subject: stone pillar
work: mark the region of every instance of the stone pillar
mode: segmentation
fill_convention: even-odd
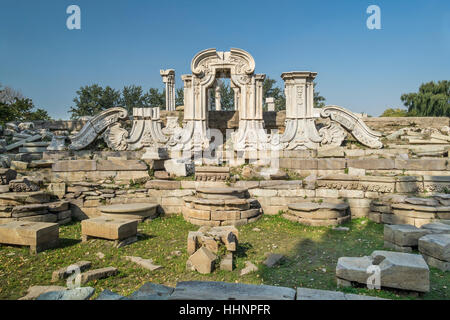
[[[221,111],[221,97],[220,86],[216,84],[215,91],[215,110],[217,111]]]
[[[237,87],[233,87],[234,95],[234,109],[235,111],[239,111],[239,88]]]
[[[160,75],[161,75],[166,87],[166,110],[169,111],[175,111],[175,70],[173,69],[169,69],[165,70],[160,70]]]
[[[322,139],[319,134],[315,125],[315,118],[319,118],[319,113],[313,108],[314,98],[314,91],[313,82],[317,74],[316,72],[303,71],[301,72],[291,72],[283,73],[281,76],[285,83],[286,107],[286,128],[283,136],[281,136],[280,141],[285,144],[285,149],[290,150],[317,149],[319,143]]]
[[[267,108],[268,106],[268,111],[275,111],[275,101],[273,97],[267,97],[266,100]]]
[[[207,108],[208,110],[212,110],[213,92],[213,88],[209,88],[207,89],[208,103]]]

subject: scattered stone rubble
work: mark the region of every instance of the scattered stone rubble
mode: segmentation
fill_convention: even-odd
[[[370,219],[378,223],[393,224],[406,224],[418,227],[437,221],[450,219],[450,208],[449,204],[450,195],[446,194],[433,194],[430,198],[410,197],[404,195],[392,195],[383,197],[378,200],[372,201],[371,206],[371,212],[369,215]]]
[[[219,257],[221,261],[220,266],[221,270],[233,271],[233,253],[237,250],[238,242],[238,230],[232,226],[210,227],[203,226],[197,231],[193,231],[189,232],[187,240],[187,251],[190,256],[186,264],[187,269],[193,271],[195,270],[203,274],[207,274],[213,272]],[[220,257],[217,256],[222,252],[227,252]],[[221,249],[222,246],[226,249]]]

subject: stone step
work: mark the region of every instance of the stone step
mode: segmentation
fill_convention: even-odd
[[[113,218],[132,219],[136,219],[142,221],[147,218],[155,218],[158,214],[157,212],[158,204],[152,203],[129,203],[127,204],[116,204],[107,206],[103,206],[98,208],[102,214],[102,216]]]
[[[229,199],[244,198],[248,198],[248,190],[244,188],[213,188],[199,187],[195,190],[197,191],[197,195],[199,198],[212,199]]]
[[[28,142],[23,144],[23,147],[48,147],[50,144],[50,142],[42,141],[38,142]]]
[[[47,148],[45,147],[21,147],[20,149],[19,147],[19,152],[22,153],[41,153],[45,152]]]

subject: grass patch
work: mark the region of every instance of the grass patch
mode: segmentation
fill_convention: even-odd
[[[50,285],[52,271],[81,260],[92,261],[92,269],[110,266],[116,267],[120,270],[117,276],[92,282],[85,285],[96,287],[95,297],[105,288],[123,295],[128,295],[147,282],[151,282],[173,286],[179,281],[197,280],[234,282],[283,286],[294,288],[303,287],[330,290],[336,290],[335,273],[337,259],[342,256],[361,256],[371,254],[374,250],[383,249],[383,225],[376,224],[366,219],[357,219],[345,224],[351,228],[349,232],[335,231],[330,228],[319,228],[303,226],[286,220],[277,215],[264,217],[256,222],[239,228],[240,234],[240,244],[235,256],[235,270],[229,272],[217,270],[209,275],[202,275],[196,272],[186,271],[185,264],[188,257],[186,250],[186,240],[188,231],[200,228],[183,220],[181,216],[161,218],[139,225],[139,232],[143,235],[138,242],[119,249],[113,248],[108,241],[94,240],[87,243],[80,243],[81,231],[80,223],[74,223],[60,227],[61,247],[43,252],[35,256],[29,254],[28,248],[22,247],[0,246],[0,299],[16,299],[26,294],[27,288],[33,285]],[[431,284],[431,292],[422,296],[399,294],[389,291],[374,291],[361,288],[342,289],[342,291],[376,296],[394,299],[450,299],[450,274],[431,268],[430,274]],[[126,255],[139,256],[146,259],[152,258],[155,264],[161,265],[165,268],[151,272],[125,260]],[[285,255],[285,259],[277,266],[269,269],[262,264],[266,252],[281,253]],[[248,260],[259,266],[258,271],[242,277],[238,274]],[[181,256],[171,255],[175,250],[181,251]],[[101,251],[105,256],[102,260],[96,255]],[[64,286],[65,282],[61,281],[55,284]],[[253,231],[255,227],[261,231]]]

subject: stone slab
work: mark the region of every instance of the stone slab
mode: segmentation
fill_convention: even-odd
[[[237,283],[190,281],[178,282],[173,294],[169,298],[169,300],[294,300],[296,295],[295,290],[290,288],[264,285],[254,285]]]
[[[114,219],[102,217],[98,217],[85,220],[81,221],[82,232],[82,236],[89,237],[101,238],[111,240],[121,240],[135,236],[136,236],[137,232],[138,221],[134,220]]]
[[[13,221],[8,223],[0,225],[0,243],[4,244],[15,245],[29,246],[31,252],[35,253],[57,246],[59,238],[59,232],[58,225],[54,223],[28,222],[20,221]]]

